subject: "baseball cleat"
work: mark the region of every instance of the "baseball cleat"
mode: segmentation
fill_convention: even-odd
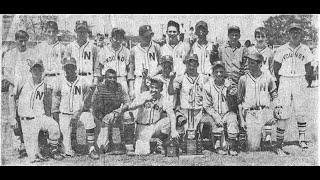
[[[237,156],[238,155],[237,151],[233,150],[229,150],[229,154],[232,156]]]
[[[291,154],[289,152],[285,151],[281,148],[277,148],[275,151],[276,154],[280,156],[285,156]]]
[[[98,160],[99,159],[99,155],[96,151],[94,147],[92,146],[89,151],[89,157],[94,160]]]
[[[307,143],[305,141],[301,141],[299,144],[299,145],[302,149],[303,150],[308,149]]]
[[[71,151],[66,152],[63,154],[61,154],[65,157],[74,157],[75,155],[74,151],[70,150]]]
[[[228,154],[227,151],[226,151],[221,148],[217,148],[215,151],[217,154],[222,155],[227,155]]]
[[[27,149],[23,149],[19,151],[19,157],[17,158],[21,159],[27,157],[28,157],[26,150]]]

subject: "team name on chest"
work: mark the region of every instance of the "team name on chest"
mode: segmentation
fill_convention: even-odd
[[[286,60],[290,58],[294,58],[293,57],[298,59],[302,61],[305,59],[305,56],[302,54],[298,52],[292,53],[294,52],[289,52],[291,53],[287,53],[283,55],[283,60]]]
[[[122,62],[126,61],[125,60],[125,56],[123,55],[119,55],[117,56],[107,56],[104,62],[107,63],[112,62],[116,60]]]

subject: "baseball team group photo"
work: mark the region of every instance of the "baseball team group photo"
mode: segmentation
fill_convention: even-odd
[[[168,14],[86,14],[80,15],[64,14],[3,14],[2,18],[1,99],[1,165],[6,166],[307,166],[319,166],[318,141],[319,108],[318,99],[319,92],[318,71],[319,64],[318,47],[318,14],[202,14],[198,15]]]

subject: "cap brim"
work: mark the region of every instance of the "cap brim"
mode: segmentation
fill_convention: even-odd
[[[85,29],[83,30],[88,31],[88,28],[85,26],[80,26],[76,28],[76,31],[79,31],[81,29]]]
[[[154,32],[150,31],[148,31],[146,32],[141,36],[147,37],[146,36],[154,35]]]

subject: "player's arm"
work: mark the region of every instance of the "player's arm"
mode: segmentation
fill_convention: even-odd
[[[277,86],[279,85],[279,81],[280,77],[279,72],[281,68],[282,64],[283,57],[282,52],[282,50],[280,49],[278,49],[275,54],[274,57],[274,74],[277,80]]]
[[[183,76],[177,76],[177,78],[175,72],[173,76],[170,76],[170,79],[168,87],[168,93],[169,95],[173,95],[175,94],[181,89]]]
[[[16,103],[20,96],[22,89],[22,85],[23,81],[21,79],[16,81],[15,80],[15,85],[9,87],[9,95],[8,99],[9,103],[9,122],[11,127],[13,127],[17,126],[16,116],[17,114],[17,105]]]
[[[213,100],[211,93],[211,90],[210,83],[206,83],[208,84],[205,84],[204,88],[203,97],[203,107],[208,114],[218,123],[221,122],[221,117],[217,111],[216,111],[214,107]]]
[[[179,134],[176,129],[176,117],[173,109],[173,105],[172,102],[168,101],[164,103],[166,104],[164,108],[164,109],[166,112],[170,121],[170,134],[172,138],[178,138],[179,136]]]
[[[305,58],[303,59],[305,63],[305,66],[306,76],[308,76],[312,75],[312,68],[311,63],[313,59],[313,55],[310,49],[306,47],[305,52],[306,52],[305,54]]]
[[[140,98],[136,98],[132,101],[133,102],[129,104],[128,110],[134,110],[144,105],[146,101],[151,100],[152,98],[152,93],[151,95],[150,91],[144,91],[146,92],[142,92],[138,97]]]
[[[238,105],[240,120],[240,125],[243,129],[245,127],[244,110],[242,106],[243,101],[244,103],[245,91],[245,83],[244,78],[246,77],[242,76],[239,80],[238,89],[238,95],[237,102],[238,100]]]
[[[96,46],[94,46],[92,47],[93,59],[93,84],[96,85],[97,85],[99,81],[99,77],[101,76],[101,71],[99,67],[100,61],[99,63],[98,56],[98,50]]]
[[[133,50],[130,51],[129,61],[128,70],[129,68],[127,79],[128,79],[129,91],[129,95],[131,99],[134,99],[134,88],[135,72],[134,74],[135,70],[135,55]]]
[[[155,44],[155,49],[157,60],[157,68],[155,72],[153,73],[155,74],[150,74],[151,78],[152,77],[156,75],[161,73],[162,71],[162,66],[160,65],[160,61],[161,55],[160,46],[159,44]]]
[[[60,107],[61,99],[61,82],[63,82],[58,80],[53,87],[52,94],[52,107],[51,111],[54,119],[58,122],[59,120]]]

